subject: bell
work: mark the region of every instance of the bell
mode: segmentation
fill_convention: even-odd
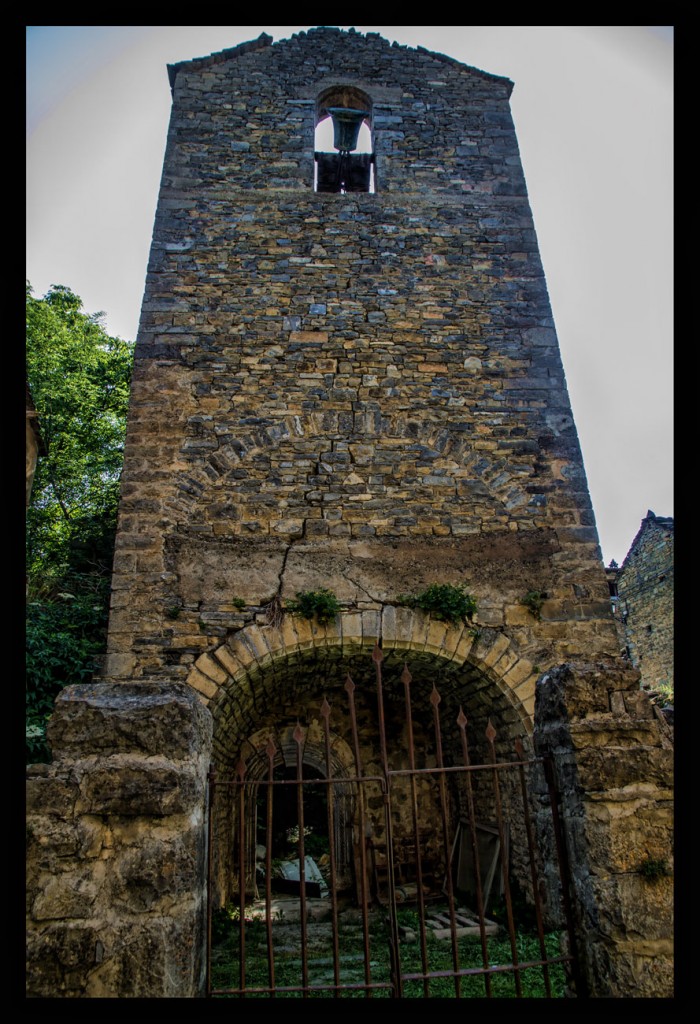
[[[337,107],[328,107],[328,112],[332,118],[334,130],[334,148],[342,152],[351,152],[357,145],[360,128],[365,118],[369,116],[369,112],[357,109]]]

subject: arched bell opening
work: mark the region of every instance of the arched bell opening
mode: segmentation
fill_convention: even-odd
[[[375,192],[375,178],[374,174],[375,158],[372,137],[372,103],[370,97],[361,90],[350,86],[337,86],[326,90],[318,96],[316,112],[314,190],[323,193]]]

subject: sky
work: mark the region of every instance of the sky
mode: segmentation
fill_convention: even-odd
[[[673,517],[672,214],[673,27],[669,26],[513,26],[391,27],[354,25],[357,32],[378,32],[388,40],[441,53],[514,82],[511,104],[530,201],[605,562],[623,560],[647,510]],[[81,297],[87,313],[104,312],[107,332],[131,340],[136,338],[171,105],[166,65],[207,55],[268,33],[276,42],[312,26],[28,26],[27,38],[27,276],[38,298],[54,284],[66,285]]]

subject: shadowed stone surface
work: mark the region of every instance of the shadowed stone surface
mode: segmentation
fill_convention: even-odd
[[[49,733],[55,759],[52,764],[31,766],[27,782],[27,992],[33,996],[193,996],[202,993],[205,922],[205,798],[212,725],[210,715],[186,685],[145,682],[136,687],[125,685],[72,686],[59,695]]]
[[[571,662],[553,669],[541,678],[536,689],[535,748],[554,756],[573,881],[577,939],[586,983],[592,996],[673,996],[673,757],[672,734],[645,694],[639,694],[639,673],[611,660],[603,662]],[[644,866],[651,860],[663,865],[668,874],[656,878],[645,875]],[[551,886],[559,882],[550,876]]]

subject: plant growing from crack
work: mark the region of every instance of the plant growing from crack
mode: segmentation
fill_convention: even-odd
[[[541,610],[546,597],[546,593],[538,590],[529,590],[520,601],[522,605],[526,606],[535,619],[539,621],[541,618]]]
[[[340,611],[341,607],[336,597],[330,590],[324,588],[317,590],[296,592],[296,600],[287,601],[286,610],[310,620],[316,618],[319,624],[323,625],[331,622]]]
[[[422,592],[416,595],[399,595],[397,602],[400,606],[418,608],[430,614],[433,618],[455,624],[461,621],[471,621],[477,610],[477,603],[475,597],[468,593],[464,585],[442,584],[435,583],[430,585]]]
[[[669,876],[671,873],[669,868],[665,859],[659,858],[654,858],[647,856],[639,866],[639,873],[646,879],[653,882],[657,881],[661,878]]]

